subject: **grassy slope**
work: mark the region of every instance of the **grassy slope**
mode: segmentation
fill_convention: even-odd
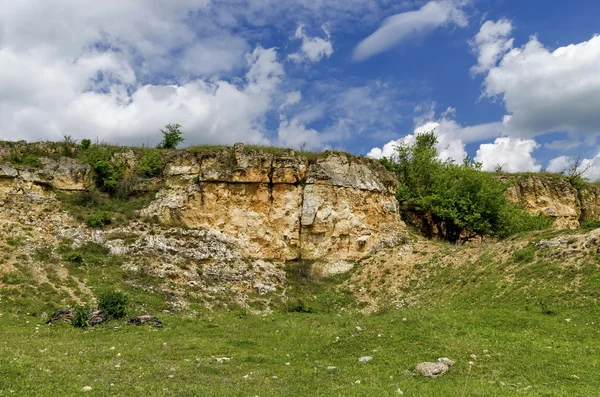
[[[137,328],[117,321],[85,332],[66,325],[45,326],[39,317],[24,315],[0,300],[0,395],[58,395],[79,395],[84,385],[93,387],[87,395],[292,396],[371,396],[394,395],[399,387],[408,396],[462,395],[477,396],[529,395],[534,396],[589,396],[598,395],[600,362],[600,311],[597,305],[600,283],[597,259],[593,250],[574,259],[550,260],[544,251],[532,250],[524,239],[497,245],[459,249],[434,243],[432,254],[417,253],[424,261],[414,268],[415,280],[407,290],[419,297],[417,305],[406,309],[392,309],[368,316],[331,305],[319,305],[319,299],[331,292],[338,280],[316,285],[302,278],[302,272],[290,272],[293,282],[292,299],[303,297],[314,313],[275,313],[268,315],[249,315],[245,312],[203,312],[195,315],[163,314],[165,329]],[[436,359],[443,355],[458,361],[445,377],[433,380],[409,374],[417,363]],[[93,275],[93,268],[87,268],[88,279],[98,283],[110,283],[111,273],[103,269],[102,277]],[[340,294],[333,300],[352,306],[346,295]],[[230,363],[218,364],[214,357],[232,357]],[[357,358],[368,355],[374,357],[370,363],[359,363]],[[567,289],[573,277],[580,280],[577,288]],[[455,264],[466,258],[460,265],[440,266],[440,260]],[[384,277],[393,278],[395,273],[383,271]],[[159,301],[149,305],[160,308]]]

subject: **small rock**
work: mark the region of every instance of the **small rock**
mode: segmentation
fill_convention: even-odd
[[[90,386],[86,386],[82,388],[82,391],[86,391],[85,392],[93,390],[92,389],[92,387]]]
[[[231,358],[229,357],[216,357],[215,360],[216,360],[218,364],[222,364],[226,362],[230,362]]]
[[[445,374],[451,366],[455,363],[454,361],[444,357],[445,358],[439,358],[438,362],[434,363],[430,362],[425,362],[421,363],[416,366],[416,372],[424,376],[432,378],[436,378],[441,376]]]
[[[448,359],[450,358],[443,357],[442,358],[438,358],[438,362],[445,364],[449,367],[452,367],[455,363],[455,361]]]
[[[374,359],[372,358],[374,357],[368,356],[363,356],[358,359],[359,362],[368,362]]]
[[[402,390],[399,388],[396,390],[396,394],[401,395],[403,395],[404,394]]]
[[[161,321],[155,316],[151,314],[143,313],[129,320],[128,323],[133,325],[140,326],[146,324],[151,324],[156,328],[162,328],[163,326]]]
[[[327,370],[334,370],[338,367],[334,366],[329,366],[328,365]]]
[[[74,314],[74,308],[64,308],[66,309],[57,310],[50,318],[47,322],[47,324],[55,323],[56,322],[60,321],[71,322],[73,318]]]
[[[254,286],[257,291],[258,294],[260,295],[264,295],[270,292],[274,292],[276,291],[276,287],[275,286],[262,284],[259,283]]]
[[[102,324],[108,322],[109,318],[107,314],[103,311],[99,309],[95,309],[91,308],[88,314],[88,321],[90,326],[94,326]]]

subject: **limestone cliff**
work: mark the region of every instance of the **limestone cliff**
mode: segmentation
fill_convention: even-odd
[[[362,258],[380,248],[396,244],[404,228],[397,208],[394,177],[379,164],[371,160],[337,152],[301,155],[291,150],[252,150],[239,143],[232,148],[174,151],[164,154],[164,168],[160,179],[161,186],[154,201],[140,211],[140,216],[154,218],[164,223],[214,230],[234,239],[245,257],[258,259],[291,260],[300,258],[355,261]],[[85,190],[92,184],[92,173],[88,165],[67,157],[54,156],[55,160],[42,156],[37,168],[16,165],[0,160],[0,194],[4,211],[24,211],[23,205],[18,208],[11,204],[15,195],[20,195],[29,199],[37,197],[46,204],[56,190],[70,191]],[[111,161],[120,163],[129,174],[138,166],[140,156],[133,150],[125,149],[114,154]],[[152,180],[145,180],[141,184],[158,184]],[[35,206],[35,200],[24,206]]]
[[[166,170],[167,186],[159,192],[156,200],[141,213],[145,216],[156,216],[163,222],[177,221],[189,226],[215,229],[240,240],[248,257],[290,260],[301,258],[358,260],[380,247],[395,244],[403,228],[394,195],[395,182],[392,175],[374,161],[335,152],[326,152],[312,160],[296,154],[291,150],[276,154],[246,149],[238,143],[232,150],[221,150],[206,152],[193,156],[185,152],[179,153],[171,159]]]
[[[600,188],[595,185],[589,184],[577,189],[571,184],[567,178],[557,175],[532,174],[523,176],[510,176],[502,178],[510,184],[506,195],[509,200],[520,204],[532,214],[550,216],[554,221],[554,227],[558,229],[574,229],[580,226],[580,222],[600,219]]]

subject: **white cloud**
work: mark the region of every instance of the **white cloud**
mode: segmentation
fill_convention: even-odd
[[[571,139],[567,139],[563,140],[555,140],[544,144],[544,147],[549,149],[560,150],[565,150],[572,149],[578,147],[582,144],[580,141]]]
[[[483,124],[465,127],[456,122],[453,118],[456,112],[455,108],[450,107],[441,114],[441,118],[435,119],[435,103],[428,103],[419,105],[414,110],[422,114],[414,119],[417,126],[412,134],[407,135],[402,138],[388,142],[381,148],[374,148],[366,155],[373,158],[392,157],[395,153],[395,148],[400,142],[413,143],[416,135],[433,131],[436,135],[438,139],[438,143],[436,147],[439,159],[444,161],[449,159],[458,162],[462,162],[467,156],[465,145],[471,143],[483,141],[501,135],[503,126],[500,122]]]
[[[333,47],[328,29],[324,26],[322,28],[327,38],[315,37],[308,37],[304,31],[304,26],[300,25],[297,29],[294,38],[302,40],[300,51],[289,55],[288,58],[296,62],[308,61],[313,62],[319,61],[323,58],[329,58],[333,53]]]
[[[243,67],[244,54],[249,50],[248,45],[245,39],[226,34],[206,38],[198,41],[186,48],[182,56],[178,60],[171,72],[175,71],[181,75],[194,77],[201,76],[213,76],[222,73],[230,72],[239,67]]]
[[[354,51],[354,60],[361,61],[388,50],[403,41],[413,36],[429,32],[441,26],[452,24],[462,27],[467,26],[468,22],[465,14],[461,9],[462,3],[450,0],[438,0],[428,2],[419,10],[400,13],[387,18],[377,30],[358,44]]]
[[[490,68],[484,82],[484,96],[502,98],[508,114],[503,118],[506,130],[511,136],[528,137],[555,131],[565,131],[573,135],[597,135],[600,131],[600,77],[598,65],[600,65],[600,36],[594,36],[591,40],[558,48],[552,51],[544,47],[536,37],[532,37],[527,44],[520,48],[514,48],[500,58],[499,63]],[[487,67],[497,54],[492,50],[483,63]],[[476,70],[484,70],[478,64]],[[503,35],[500,41],[507,39]],[[504,41],[506,47],[510,41]]]
[[[159,133],[158,128],[170,122],[181,123],[186,134],[186,143],[233,143],[240,140],[247,142],[266,143],[263,122],[264,115],[271,107],[271,101],[277,90],[283,75],[283,68],[274,49],[263,49],[259,47],[247,56],[248,70],[244,82],[237,85],[223,81],[208,82],[200,79],[179,85],[140,85],[135,82],[135,76],[126,63],[115,55],[88,56],[85,64],[61,62],[54,64],[16,56],[4,50],[0,52],[0,123],[0,137],[4,139],[60,139],[64,133],[79,139],[86,137],[115,142],[137,144],[149,141],[156,143]],[[108,83],[103,91],[91,91],[86,88],[95,75],[106,70],[115,75],[114,82]],[[5,78],[12,81],[12,86],[3,84]]]
[[[572,163],[571,159],[567,156],[563,155],[558,157],[551,160],[550,161],[548,167],[545,169],[549,172],[556,173],[561,173],[565,171],[569,168],[571,167],[571,163]]]
[[[532,139],[523,140],[516,138],[504,137],[495,139],[494,143],[481,144],[477,152],[474,160],[482,163],[482,169],[485,171],[494,171],[497,166],[501,166],[504,172],[537,172],[541,171],[541,167],[532,156],[532,152],[541,146]]]
[[[487,71],[496,65],[499,58],[513,47],[514,39],[508,38],[512,31],[512,23],[506,19],[502,19],[497,22],[487,20],[481,27],[480,30],[471,42],[471,47],[478,57],[478,64],[471,69],[472,73],[482,73]]]
[[[465,159],[467,155],[464,142],[459,138],[458,139],[447,133],[444,126],[439,122],[432,121],[417,127],[412,134],[406,136],[400,139],[391,141],[387,143],[381,148],[373,148],[367,155],[367,157],[378,159],[383,157],[392,158],[395,156],[397,146],[402,143],[409,144],[414,143],[417,135],[433,131],[435,132],[438,139],[436,147],[438,154],[438,158],[443,161],[450,160],[457,162],[461,162]]]
[[[600,153],[599,153],[591,159],[585,158],[577,160],[577,158],[565,156],[561,156],[550,160],[547,171],[557,173],[568,172],[577,165],[576,172],[581,173],[581,176],[590,180],[591,181],[596,181],[600,180]],[[578,160],[580,164],[576,164]]]

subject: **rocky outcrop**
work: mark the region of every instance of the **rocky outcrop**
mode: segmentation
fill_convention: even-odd
[[[90,167],[86,164],[82,164],[71,158],[66,157],[62,157],[57,161],[47,158],[41,158],[42,168],[35,168],[19,166],[14,166],[9,163],[0,163],[0,185],[6,185],[21,184],[25,187],[33,185],[52,187],[59,190],[72,191],[82,191],[88,188],[90,180]]]
[[[306,259],[317,260],[355,261],[381,248],[397,244],[404,229],[397,207],[394,176],[378,163],[368,159],[331,151],[305,156],[288,149],[267,148],[263,150],[248,149],[242,144],[236,144],[233,148],[184,150],[163,153],[164,169],[156,199],[140,212],[140,216],[157,219],[163,223],[216,231],[234,239],[244,257],[253,259],[284,260]],[[37,153],[50,153],[48,157],[40,156],[35,168],[0,160],[0,200],[6,199],[7,207],[18,212],[33,201],[48,204],[53,190],[84,191],[92,185],[90,166],[72,158],[56,155],[54,147],[48,143],[32,144]],[[144,151],[125,149],[112,155],[112,161],[119,164],[127,175],[134,175]],[[23,154],[34,149],[23,143],[15,143],[4,155],[17,148]],[[15,195],[23,195],[22,205],[11,204]],[[157,181],[144,180],[150,185]]]
[[[579,192],[571,185],[567,179],[556,176],[535,175],[521,176],[507,178],[510,186],[506,193],[506,197],[513,202],[520,204],[529,212],[536,215],[544,215],[554,219],[554,227],[558,229],[574,229],[579,226],[582,213],[582,206],[579,197]],[[591,205],[585,210],[589,213],[599,212],[596,208],[600,207],[594,207],[596,202],[590,200]]]
[[[395,244],[403,229],[394,195],[395,183],[393,176],[378,164],[370,160],[335,152],[326,152],[313,159],[298,155],[292,149],[274,153],[246,149],[239,143],[234,148],[200,153],[194,157],[188,152],[178,153],[171,158],[166,169],[167,187],[159,192],[155,201],[141,213],[145,216],[155,216],[164,222],[180,222],[187,226],[214,229],[237,238],[249,257],[268,259],[291,260],[300,258],[357,260],[378,248]]]

